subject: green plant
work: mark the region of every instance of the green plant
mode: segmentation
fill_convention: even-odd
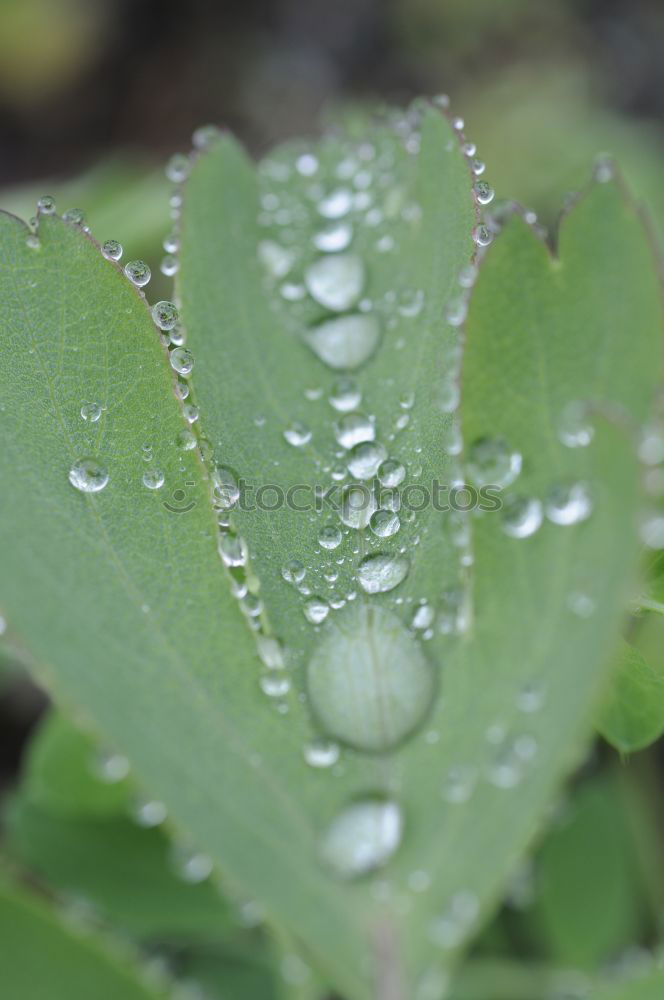
[[[121,930],[146,952],[170,953],[177,974],[203,982],[211,996],[323,997],[332,988],[347,998],[543,997],[559,986],[556,969],[490,964],[505,957],[500,920],[481,936],[518,862],[544,824],[563,779],[587,752],[595,711],[601,731],[623,751],[647,744],[664,728],[663,674],[634,653],[608,695],[604,692],[626,605],[643,586],[642,547],[664,544],[658,507],[664,439],[657,407],[662,355],[662,299],[654,256],[643,223],[608,161],[598,163],[595,180],[563,219],[553,252],[528,214],[508,205],[479,220],[493,195],[462,125],[435,103],[419,102],[406,112],[352,117],[316,144],[288,143],[255,168],[231,137],[208,127],[195,133],[193,154],[170,160],[177,228],[166,241],[176,300],[146,305],[147,266],[138,260],[121,266],[119,244],[96,245],[78,211],[56,216],[51,199],[41,199],[35,227],[1,215],[2,491],[0,599],[8,638],[60,708],[41,730],[7,815],[10,864],[36,872],[57,894],[77,893],[96,904],[90,923]],[[590,910],[617,864],[626,881],[607,928],[571,951],[559,927],[574,904],[571,892],[544,893],[538,918],[547,958],[580,967],[602,996],[601,962],[643,933],[643,891],[627,876],[637,851],[625,832],[589,874]],[[37,996],[77,996],[75,949],[63,944],[68,966],[27,987]],[[565,865],[581,848],[573,845],[542,853],[555,886],[568,884]],[[16,896],[17,928],[51,935],[45,918]],[[588,793],[591,831],[612,815],[616,794]],[[661,991],[661,972],[626,989],[629,998]],[[163,995],[171,980],[136,980],[135,995]],[[101,785],[86,765],[98,741],[114,750],[100,752]],[[638,831],[652,838],[654,820],[646,810]],[[658,603],[650,593],[637,607],[656,616]],[[241,921],[269,926],[269,941]],[[184,882],[174,879],[167,859],[172,852]],[[478,959],[460,962],[473,940]],[[13,910],[14,888],[1,906]]]

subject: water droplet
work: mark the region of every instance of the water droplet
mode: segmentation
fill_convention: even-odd
[[[176,274],[179,268],[179,263],[177,259],[174,255],[168,254],[162,258],[160,265],[160,270],[165,276],[170,277]]]
[[[178,876],[184,881],[191,884],[196,884],[204,881],[210,876],[214,867],[212,859],[204,853],[175,846],[172,852],[172,862]]]
[[[561,443],[570,448],[584,447],[590,444],[594,435],[594,428],[588,417],[588,410],[586,404],[578,401],[573,401],[565,406],[560,416],[558,424],[558,436]]]
[[[191,167],[191,163],[188,156],[180,153],[175,153],[168,161],[165,168],[165,173],[168,180],[177,184],[182,182],[188,177]]]
[[[380,340],[380,326],[375,316],[368,314],[350,314],[325,321],[315,327],[309,328],[304,335],[305,342],[323,362],[333,369],[356,369],[372,356]]]
[[[327,227],[314,235],[312,242],[315,247],[319,250],[326,253],[334,253],[346,250],[352,241],[353,235],[353,228],[349,223],[343,222],[338,223]]]
[[[446,776],[442,791],[443,798],[448,802],[454,804],[461,804],[470,800],[476,786],[478,777],[476,768],[471,765],[454,765],[449,770]]]
[[[284,430],[283,435],[286,441],[294,447],[300,447],[308,443],[312,437],[312,433],[310,429],[303,424],[297,421],[292,423],[289,427]]]
[[[538,499],[521,496],[510,496],[503,501],[502,525],[504,532],[512,537],[521,539],[531,536],[538,530],[542,523],[543,517],[542,505]]]
[[[339,219],[347,215],[352,206],[353,200],[352,192],[346,188],[340,188],[333,191],[319,202],[317,207],[321,216],[330,219]]]
[[[284,247],[275,241],[267,240],[259,242],[258,249],[259,258],[266,269],[273,278],[277,280],[286,276],[290,270],[295,260],[295,255],[293,251]]]
[[[114,261],[119,261],[123,253],[123,247],[117,240],[106,240],[102,246],[102,255],[107,259]]]
[[[424,293],[422,289],[415,289],[402,292],[400,296],[397,308],[400,315],[407,318],[413,318],[419,315],[424,304]]]
[[[151,312],[153,320],[159,329],[166,331],[172,330],[176,325],[178,321],[178,312],[176,307],[173,302],[162,300],[153,305]]]
[[[655,466],[664,462],[664,427],[658,424],[653,424],[642,428],[639,437],[637,451],[639,459],[645,464],[649,466]]]
[[[541,681],[532,681],[523,685],[518,693],[516,701],[517,706],[522,712],[529,713],[533,713],[541,710],[545,703],[547,694],[547,687],[545,683]]]
[[[368,417],[360,413],[347,413],[336,422],[334,428],[336,439],[343,448],[349,450],[361,443],[374,441],[375,435],[375,426]]]
[[[305,576],[306,572],[304,565],[298,560],[295,559],[291,560],[282,567],[281,574],[285,581],[296,585],[302,582]]]
[[[552,522],[559,525],[569,525],[576,524],[585,520],[589,517],[592,511],[592,499],[588,486],[580,481],[569,485],[558,485],[551,490],[546,501],[545,512],[548,519]]]
[[[334,385],[330,394],[329,399],[330,404],[337,410],[341,412],[348,412],[353,410],[361,403],[361,392],[358,386],[354,380],[349,378],[340,378]]]
[[[132,811],[132,816],[134,820],[139,826],[147,828],[153,828],[162,824],[167,819],[167,810],[165,805],[161,801],[150,799],[140,799],[135,804]]]
[[[178,447],[185,451],[193,450],[196,446],[197,441],[196,436],[190,429],[181,430],[176,437],[176,443]]]
[[[143,287],[150,281],[151,275],[151,271],[148,265],[143,260],[135,260],[127,263],[124,268],[125,274],[133,284],[139,287]]]
[[[317,597],[313,597],[307,601],[304,607],[304,612],[305,616],[310,623],[317,625],[323,622],[328,616],[330,609],[329,604],[321,598]]]
[[[451,949],[459,947],[463,942],[479,913],[480,907],[478,896],[466,889],[455,893],[448,908],[443,914],[432,921],[429,928],[429,936],[432,942],[442,948]]]
[[[218,545],[219,553],[224,564],[228,567],[245,566],[248,556],[246,543],[241,536],[229,532],[225,534],[220,535]]]
[[[354,803],[343,810],[330,824],[321,841],[320,852],[322,860],[339,878],[353,879],[368,873],[386,864],[398,848],[402,838],[403,818],[399,807],[395,802],[376,799]]]
[[[171,366],[177,373],[184,376],[190,374],[194,366],[194,358],[191,352],[187,349],[183,347],[176,347],[170,353],[169,359]]]
[[[591,617],[595,610],[596,605],[592,597],[580,591],[575,591],[569,594],[567,601],[568,607],[573,614],[580,618],[587,618]]]
[[[490,229],[484,224],[480,224],[473,229],[473,239],[476,244],[481,247],[487,247],[492,241],[493,235]]]
[[[493,485],[501,487],[505,487],[512,483],[520,473],[523,459],[519,453],[509,448],[503,438],[482,438],[473,443],[469,451],[467,466],[467,471],[476,485],[481,486]]]
[[[195,148],[202,151],[208,150],[217,142],[222,138],[222,131],[216,125],[208,124],[196,128],[193,133],[192,138],[192,143]]]
[[[190,424],[194,423],[198,420],[200,415],[199,408],[193,404],[186,404],[183,408],[183,413],[186,419]]]
[[[377,470],[378,478],[382,486],[391,488],[399,486],[404,480],[406,471],[404,466],[396,460],[388,459],[381,464]]]
[[[55,199],[49,195],[44,195],[37,201],[37,209],[39,214],[49,215],[54,213],[56,209]]]
[[[290,690],[291,685],[290,680],[287,676],[281,673],[271,673],[263,675],[260,679],[260,687],[264,694],[271,698],[281,698],[286,696]]]
[[[342,540],[342,535],[340,530],[334,525],[328,524],[321,528],[318,535],[318,542],[320,546],[328,550],[334,550],[339,546]]]
[[[180,240],[177,232],[175,231],[169,234],[163,239],[162,246],[166,253],[172,254],[177,253],[180,247]]]
[[[639,528],[640,538],[644,545],[654,550],[658,550],[664,548],[664,513],[656,510],[646,514],[642,519]]]
[[[216,464],[212,476],[214,501],[215,505],[223,510],[230,510],[237,502],[240,496],[240,490],[233,470],[228,467]]]
[[[370,441],[365,441],[352,448],[348,460],[348,468],[352,476],[360,480],[365,480],[373,477],[386,456],[386,451],[382,444]]]
[[[370,525],[371,529],[375,535],[381,538],[391,537],[399,531],[400,525],[400,520],[397,513],[388,509],[379,509],[370,517]]]
[[[70,469],[68,476],[70,483],[78,490],[88,493],[99,492],[107,485],[109,479],[108,470],[95,459],[91,458],[84,458],[75,462]]]
[[[73,208],[64,212],[62,216],[63,221],[82,227],[85,225],[85,215],[83,211],[77,208]]]
[[[368,556],[362,560],[358,568],[357,575],[358,580],[365,592],[372,594],[388,592],[397,587],[407,576],[410,565],[409,561],[405,556],[382,554]]]
[[[159,489],[164,483],[165,479],[163,471],[157,468],[152,468],[145,471],[142,478],[143,484],[147,489],[154,490]]]
[[[102,752],[95,757],[94,764],[94,772],[100,780],[108,784],[115,784],[126,779],[130,772],[130,764],[128,758],[121,754],[116,753]]]
[[[334,742],[326,740],[315,740],[305,746],[303,752],[306,763],[315,768],[326,768],[334,765],[339,760],[340,752],[339,746]]]
[[[424,630],[430,628],[434,621],[435,617],[435,609],[425,601],[415,609],[411,623],[412,627],[418,630]]]
[[[397,617],[383,608],[363,605],[355,605],[342,612],[336,622],[330,626],[310,659],[307,672],[307,683],[312,709],[323,730],[333,738],[367,752],[384,752],[397,745],[420,724],[430,706],[434,691],[434,674],[418,643]]]
[[[355,254],[343,253],[338,255],[322,257],[310,265],[305,272],[305,284],[311,296],[326,309],[337,312],[343,312],[351,308],[359,299],[365,282],[365,270],[363,260]]]
[[[81,417],[86,421],[93,423],[97,422],[100,418],[103,411],[103,408],[101,404],[93,402],[86,402],[81,405],[80,413]]]
[[[366,528],[369,524],[372,516],[377,509],[377,503],[373,492],[367,487],[360,484],[350,484],[343,489],[339,514],[340,519],[347,526],[359,530]]]
[[[483,206],[487,205],[494,199],[494,191],[486,180],[475,181],[474,189],[475,197],[478,203]]]

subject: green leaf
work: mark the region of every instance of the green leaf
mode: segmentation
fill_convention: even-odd
[[[217,938],[234,925],[227,906],[211,882],[189,885],[177,875],[171,844],[162,830],[142,829],[126,818],[69,818],[20,800],[13,803],[8,813],[8,848],[16,859],[64,897],[81,898],[92,904],[104,922],[121,928],[140,939]]]
[[[535,907],[528,916],[544,934],[544,941],[550,958],[559,964],[594,969],[640,938],[642,916],[635,875],[635,860],[615,782],[595,780],[577,790],[537,855]]]
[[[643,978],[618,985],[601,987],[591,993],[590,1000],[660,1000],[664,986],[664,973],[660,970],[655,971]]]
[[[87,816],[103,818],[126,813],[130,805],[131,786],[128,780],[103,780],[104,755],[89,736],[70,723],[64,715],[51,711],[41,722],[30,743],[23,768],[21,787],[21,797],[46,811],[69,817]]]
[[[629,753],[643,749],[655,741],[664,731],[664,667],[659,659],[649,662],[635,647],[622,643],[618,664],[596,716],[596,726],[603,737],[621,753]]]
[[[59,922],[49,909],[24,893],[0,883],[0,958],[3,987],[8,996],[33,1000],[87,1000],[92,996],[101,1000],[155,1000],[166,995],[142,982],[137,972],[124,955],[115,954],[101,941]]]

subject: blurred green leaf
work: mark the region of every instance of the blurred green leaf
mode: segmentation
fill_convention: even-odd
[[[614,781],[604,778],[587,782],[578,788],[558,823],[546,839],[537,855],[535,905],[528,915],[539,927],[548,956],[558,964],[594,969],[639,938],[643,913],[633,851],[623,813],[623,804]]]
[[[0,882],[0,967],[2,971],[2,988],[5,995],[13,1000],[102,1000],[154,1000],[167,994],[149,986],[140,978],[138,970],[122,954],[114,954],[103,942],[64,923],[42,903]]]
[[[621,753],[628,753],[640,750],[652,743],[664,732],[664,662],[660,659],[650,664],[637,649],[623,642],[617,669],[596,716],[596,727],[605,739]]]

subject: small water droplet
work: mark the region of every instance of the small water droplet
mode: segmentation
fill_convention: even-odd
[[[484,224],[480,224],[473,229],[473,239],[476,244],[481,247],[487,247],[492,241],[493,235],[490,229]]]
[[[424,630],[429,628],[433,624],[435,617],[435,611],[432,606],[425,602],[423,602],[415,609],[411,623],[412,627],[418,630]]]
[[[588,486],[581,482],[567,484],[555,486],[548,495],[545,507],[546,517],[553,523],[566,526],[579,523],[587,519],[592,512],[592,499]]]
[[[165,479],[163,471],[157,468],[152,468],[145,471],[142,478],[143,485],[150,490],[155,490],[160,488],[163,486]]]
[[[315,234],[312,241],[314,246],[323,253],[333,253],[340,252],[348,248],[353,239],[353,228],[348,222],[340,222],[333,225],[329,226]]]
[[[664,462],[664,427],[659,424],[651,424],[641,429],[639,436],[637,450],[639,459],[645,464],[649,466],[655,466]]]
[[[295,421],[287,428],[283,432],[283,436],[288,443],[295,447],[300,447],[308,443],[312,437],[312,433],[310,429],[300,422]]]
[[[361,392],[356,382],[350,378],[342,378],[336,381],[329,396],[329,403],[337,410],[341,412],[348,412],[354,410],[361,403]]]
[[[342,538],[341,531],[334,525],[328,524],[321,528],[318,535],[318,542],[320,546],[328,550],[334,550],[341,544]]]
[[[510,485],[519,475],[522,465],[522,458],[519,453],[509,448],[503,438],[482,438],[472,444],[469,451],[467,463],[467,470],[474,483],[479,486],[493,485],[503,487]]]
[[[285,581],[296,585],[302,582],[306,574],[305,566],[298,560],[294,559],[288,562],[282,567],[281,574]]]
[[[121,754],[109,752],[102,752],[97,755],[94,761],[93,768],[94,772],[101,781],[108,784],[115,784],[126,779],[130,772],[130,764],[128,758]]]
[[[353,449],[356,445],[366,442],[373,442],[375,438],[375,427],[371,420],[364,414],[354,412],[345,414],[335,423],[334,428],[336,439],[342,447],[348,450]]]
[[[370,525],[371,529],[376,536],[382,538],[392,537],[399,531],[400,525],[400,520],[398,514],[391,510],[383,508],[375,511],[370,520]]]
[[[172,853],[172,862],[177,875],[184,881],[191,884],[195,884],[205,881],[211,874],[214,867],[212,859],[204,853],[181,847],[174,846]]]
[[[395,802],[376,799],[352,803],[338,814],[327,829],[321,841],[320,851],[322,860],[340,878],[353,879],[366,874],[386,864],[400,846],[403,829],[403,817],[399,807]]]
[[[348,460],[348,468],[352,476],[359,480],[366,480],[373,477],[386,456],[386,450],[381,443],[370,441],[365,441],[352,448]]]
[[[165,173],[168,180],[177,184],[182,182],[188,177],[191,167],[190,159],[187,155],[180,153],[176,153],[168,161],[165,168]]]
[[[305,284],[311,296],[326,309],[337,312],[343,312],[351,308],[360,298],[365,280],[365,270],[363,260],[355,254],[341,253],[336,255],[322,257],[310,265],[305,272]]]
[[[179,374],[185,376],[191,373],[194,366],[194,358],[192,353],[187,349],[183,347],[176,347],[170,353],[169,359],[172,368]]]
[[[313,597],[307,601],[304,607],[304,612],[305,616],[310,623],[317,625],[322,623],[328,616],[330,609],[329,604],[321,598],[317,597]]]
[[[246,565],[248,555],[246,543],[242,537],[231,532],[220,535],[218,545],[219,553],[224,564],[228,567],[237,567]]]
[[[494,199],[494,192],[488,182],[484,180],[475,181],[474,189],[475,197],[478,203],[483,206],[487,205]]]
[[[90,493],[98,492],[104,489],[109,479],[108,470],[95,459],[91,458],[84,458],[75,462],[70,468],[68,476],[70,483],[77,489],[83,492]]]
[[[309,328],[304,335],[305,341],[322,362],[334,369],[355,369],[369,359],[376,349],[380,340],[380,327],[375,315],[358,313],[339,317],[325,321],[314,327]]]
[[[85,223],[85,215],[83,211],[77,208],[73,208],[64,212],[62,216],[63,221],[73,224],[80,227],[84,227]]]
[[[399,462],[392,459],[388,459],[381,464],[377,470],[378,478],[382,486],[390,488],[399,486],[404,480],[406,471],[404,466]]]
[[[190,429],[181,430],[176,437],[176,443],[178,447],[185,451],[193,450],[196,446],[197,441],[196,436]]]
[[[639,527],[640,538],[644,545],[654,550],[664,549],[664,514],[660,511],[656,510],[648,513],[643,516]]]
[[[159,329],[166,331],[172,330],[176,325],[178,321],[178,310],[173,302],[162,300],[153,305],[151,312],[153,320]]]
[[[212,124],[208,124],[197,127],[192,134],[192,143],[195,148],[202,151],[208,150],[217,142],[222,138],[222,130],[217,126]]]
[[[100,418],[103,411],[103,408],[101,404],[94,402],[84,402],[80,409],[80,414],[83,419],[91,423],[97,422]]]
[[[504,532],[512,537],[521,539],[532,536],[541,526],[543,518],[542,504],[538,499],[522,496],[510,496],[503,501],[502,525]]]
[[[405,556],[386,554],[378,554],[365,557],[358,567],[357,576],[359,583],[366,592],[372,594],[389,592],[398,586],[407,576],[410,565],[409,561]]]
[[[102,246],[102,254],[106,259],[118,262],[121,258],[123,253],[123,247],[117,240],[106,240]]]
[[[461,804],[469,801],[475,789],[478,778],[477,769],[471,765],[454,765],[449,769],[444,782],[442,792],[443,798],[448,802],[454,804]]]
[[[588,446],[592,441],[594,434],[594,428],[588,417],[588,410],[586,404],[578,401],[572,401],[565,406],[560,416],[558,424],[558,438],[566,447],[575,448]]]
[[[360,484],[349,484],[342,492],[339,516],[341,520],[346,526],[359,530],[366,528],[369,524],[372,516],[377,509],[376,499],[372,491],[367,487]]]
[[[139,799],[134,805],[132,812],[132,816],[134,820],[139,826],[147,828],[153,828],[162,824],[167,819],[167,809],[163,802],[152,799]]]
[[[282,673],[269,673],[263,675],[260,679],[260,687],[264,694],[271,698],[281,698],[286,696],[290,690],[291,685],[290,680],[287,676]]]
[[[306,763],[315,768],[327,768],[334,765],[339,760],[340,752],[338,744],[328,740],[315,740],[305,746],[303,752]]]
[[[347,215],[351,208],[353,203],[353,196],[351,191],[346,188],[338,188],[319,201],[317,208],[321,216],[328,219],[339,219]]]
[[[124,269],[125,274],[133,284],[139,287],[143,287],[149,283],[151,276],[151,271],[148,265],[143,260],[134,260],[126,263]]]
[[[40,197],[37,203],[37,209],[39,214],[49,215],[54,213],[56,209],[56,203],[54,198],[49,195],[45,195]]]

